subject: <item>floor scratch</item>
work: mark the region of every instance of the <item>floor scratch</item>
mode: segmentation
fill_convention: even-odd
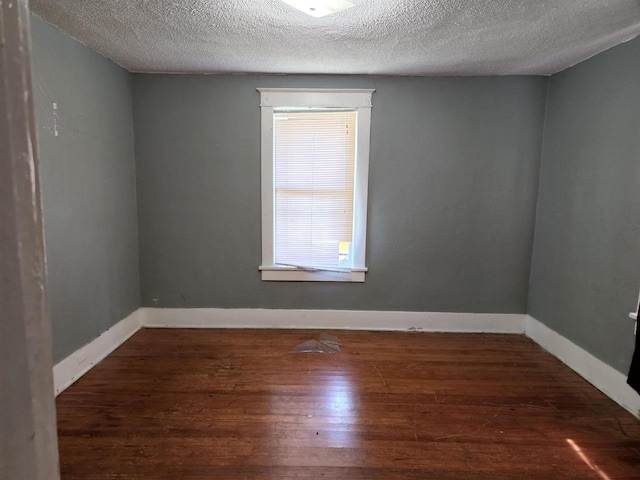
[[[545,399],[545,402],[550,406],[556,411],[559,412],[559,409],[548,400]]]
[[[383,375],[381,373],[379,369],[378,370],[377,361],[374,365],[374,368],[375,370],[382,380],[386,395],[388,395],[388,386]]]
[[[624,435],[625,437],[629,438],[630,436],[624,429],[621,423],[619,418],[617,417],[615,417],[615,419],[618,425],[619,429]]]
[[[494,416],[485,422],[474,429],[456,434],[452,435],[443,436],[434,438],[435,441],[449,439],[467,435],[473,435],[492,423],[501,413],[500,408]]]

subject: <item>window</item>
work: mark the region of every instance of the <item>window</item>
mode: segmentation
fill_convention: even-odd
[[[372,90],[296,89],[266,89],[258,89],[261,95],[262,245],[262,279],[280,281],[318,281],[365,282],[365,268],[367,191]]]

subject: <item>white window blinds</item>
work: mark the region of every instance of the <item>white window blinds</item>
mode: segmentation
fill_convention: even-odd
[[[353,260],[352,255],[355,163],[356,159],[356,129],[357,113],[353,110],[334,110],[311,111],[274,111],[274,214],[275,264],[312,268],[351,268]]]

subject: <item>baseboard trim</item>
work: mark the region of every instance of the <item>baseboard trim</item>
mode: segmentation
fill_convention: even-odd
[[[188,309],[174,308],[141,308],[142,325],[149,328],[256,328],[299,329],[366,330],[442,332],[493,333],[524,333],[526,314],[493,314],[425,312],[384,311],[326,310],[251,309],[233,309],[199,308]]]
[[[91,342],[78,350],[54,366],[53,371],[55,396],[58,395],[70,386],[103,359],[117,348],[139,330],[142,326],[140,308],[114,325]]]
[[[626,376],[600,360],[562,335],[554,331],[530,315],[526,317],[526,335],[585,379],[622,407],[640,419],[640,397],[626,382]]]
[[[363,330],[440,332],[477,333],[502,333],[523,334],[525,330],[526,314],[491,314],[432,312],[321,310],[232,309],[204,308],[197,309],[165,308],[139,308],[95,339],[54,366],[53,371],[55,396],[60,394],[133,335],[141,328],[247,328],[300,329]]]
[[[192,309],[172,308],[140,308],[116,324],[97,338],[54,366],[53,370],[55,394],[58,395],[143,327],[150,328],[250,328],[358,330],[524,334],[530,338],[635,416],[640,418],[640,396],[626,384],[626,377],[619,372],[533,317],[525,314],[507,314],[427,312],[327,310],[241,309],[197,308]]]

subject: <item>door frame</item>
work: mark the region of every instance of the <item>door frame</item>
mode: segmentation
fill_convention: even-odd
[[[46,295],[46,268],[31,80],[30,39],[30,16],[28,0],[0,0],[0,406],[0,462],[3,478],[43,480],[59,480],[58,447],[52,369],[51,330]]]

